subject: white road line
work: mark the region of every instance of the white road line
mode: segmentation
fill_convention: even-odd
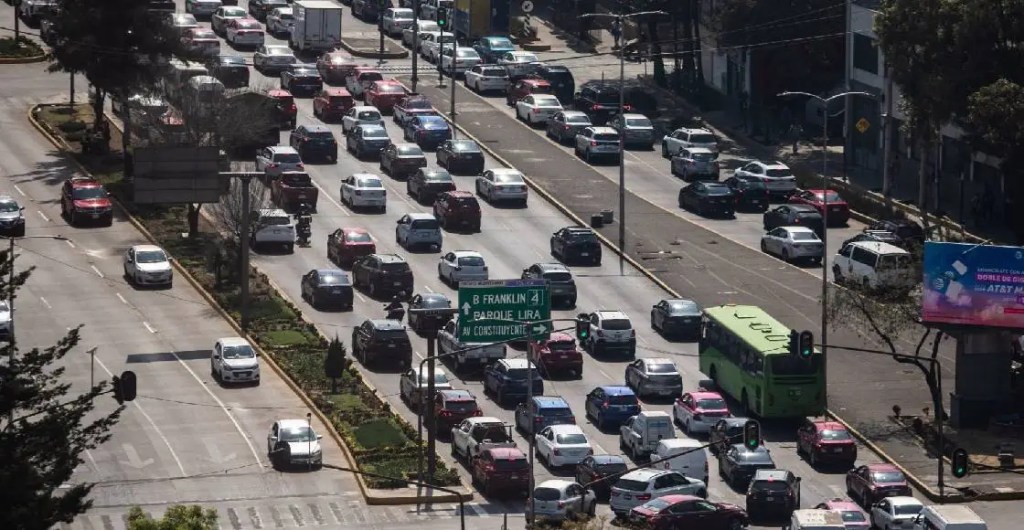
[[[182,476],[188,476],[180,460],[174,451],[169,441],[157,425],[155,421],[148,415],[140,404],[137,399],[132,401],[136,408],[150,424],[156,433],[163,442],[167,448],[180,471]],[[94,356],[96,363],[112,378],[114,374],[108,369],[102,361],[99,356]],[[94,466],[97,464],[93,461]]]
[[[127,300],[119,293],[115,293],[117,298],[124,304],[127,305],[129,305]]]
[[[419,352],[419,351],[415,351],[416,356],[420,358],[422,360],[426,358]]]
[[[50,303],[43,297],[40,297],[41,302],[49,309],[52,309],[52,307]]]
[[[598,455],[599,454],[608,454],[608,453],[603,447],[596,443],[592,444]]]
[[[606,378],[610,380],[615,381],[615,379],[613,378],[604,371],[603,369],[599,368],[598,367],[598,372],[605,376]]]
[[[66,240],[67,245],[68,245],[72,248],[76,248],[75,244],[70,240]]]
[[[468,505],[472,511],[476,513],[477,516],[484,518],[490,517],[491,516],[478,505],[474,503]]]
[[[50,220],[41,210],[37,210],[38,215],[46,222],[50,222]]]
[[[96,266],[92,265],[91,266],[91,267],[94,271],[100,278],[104,278],[104,276],[102,273]]]
[[[368,301],[357,291],[354,291],[355,296],[362,302],[364,303]]]
[[[154,334],[158,333],[157,332],[148,322],[144,321],[143,322],[144,327],[151,333]]]
[[[21,188],[17,185],[13,185],[14,188],[20,195],[25,196],[27,195],[21,190]]]
[[[433,289],[426,285],[424,285],[424,287],[428,292],[433,293],[434,293]]]
[[[317,187],[320,192],[319,197],[325,198],[334,205],[346,216],[351,216],[351,214],[341,203],[334,199],[330,192],[320,185],[314,181],[314,185]]]

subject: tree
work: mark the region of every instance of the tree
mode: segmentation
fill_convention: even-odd
[[[1002,159],[1001,169],[1006,179],[1007,191],[1011,199],[1010,223],[1018,242],[1024,244],[1024,180],[1024,152],[1020,149],[1024,144],[1024,86],[1005,79],[1001,79],[992,84],[981,88],[970,97],[968,120],[974,146],[983,150],[991,152]]]
[[[71,384],[64,379],[65,368],[56,365],[80,343],[80,327],[72,329],[53,346],[22,351],[7,344],[0,350],[0,354],[7,362],[0,364],[0,417],[8,420],[0,434],[0,489],[3,493],[4,509],[0,511],[0,528],[46,530],[60,523],[68,523],[92,506],[87,498],[93,487],[92,483],[77,483],[66,488],[76,467],[83,463],[82,454],[110,439],[109,431],[117,422],[124,407],[94,412],[94,399],[107,392],[107,383],[103,382],[84,392],[71,394]],[[0,292],[19,289],[30,276],[31,269],[15,273],[13,287],[7,279],[13,265],[9,251],[0,251]]]
[[[324,363],[325,377],[332,379],[332,393],[338,394],[338,380],[344,376],[345,370],[349,367],[349,362],[346,356],[346,348],[337,335],[329,344]]]
[[[156,520],[147,514],[138,506],[132,507],[128,515],[128,530],[215,530],[219,529],[217,512],[213,509],[204,509],[198,505],[175,505],[168,508],[162,518]]]
[[[237,244],[247,244],[249,234],[243,234],[243,222],[254,211],[267,207],[270,203],[268,189],[259,179],[251,179],[249,186],[248,199],[249,207],[244,209],[244,185],[239,179],[233,179],[228,192],[221,197],[221,201],[211,209],[214,221],[218,229],[231,235]],[[248,169],[243,166],[243,170],[248,171],[255,170],[250,163]]]

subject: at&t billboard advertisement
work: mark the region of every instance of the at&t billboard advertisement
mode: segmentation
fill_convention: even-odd
[[[926,242],[924,249],[924,269],[922,311],[923,322],[1024,329],[1024,248],[941,242]]]

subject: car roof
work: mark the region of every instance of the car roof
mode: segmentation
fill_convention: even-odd
[[[649,119],[644,114],[638,113],[625,113],[621,116],[625,119]]]
[[[412,220],[431,220],[436,219],[433,214],[422,212],[411,212],[406,215]]]
[[[463,199],[468,198],[475,198],[475,196],[470,192],[463,190],[452,191],[446,192],[450,197]]]
[[[593,461],[597,464],[601,465],[612,464],[621,464],[628,465],[626,461],[623,457],[619,455],[604,454],[602,455],[592,455]]]
[[[780,227],[785,229],[791,233],[814,233],[814,230],[805,226],[786,226]]]
[[[673,132],[683,132],[691,134],[698,133],[715,134],[708,129],[704,128],[681,127]]]
[[[278,208],[266,208],[258,211],[261,216],[273,216],[277,217],[281,216],[290,217],[285,210]]]
[[[559,342],[574,341],[575,337],[574,336],[564,332],[552,332],[546,342]]]
[[[373,254],[376,258],[380,260],[384,263],[406,263],[406,260],[402,256],[395,254],[385,254],[382,253],[378,254]]]
[[[917,506],[924,505],[921,501],[916,498],[909,496],[895,496],[887,498],[894,505],[912,505]]]
[[[755,162],[767,169],[790,169],[789,166],[779,161],[766,162],[760,161]]]
[[[380,80],[374,81],[373,85],[395,85],[404,87],[404,85],[399,81],[395,79],[384,79]]]
[[[591,228],[582,226],[568,226],[563,228],[564,230],[572,232],[581,233],[593,233],[593,230]]]
[[[592,126],[587,128],[591,129],[595,134],[611,134],[618,135],[618,131],[611,127],[605,126]]]
[[[356,112],[371,111],[375,111],[379,112],[379,110],[376,106],[366,105],[358,105],[353,107],[352,107]]]
[[[161,247],[154,245],[146,244],[142,244],[133,246],[132,249],[137,252],[164,251]],[[0,202],[7,202],[4,198],[0,197]]]
[[[643,358],[644,364],[647,366],[653,365],[670,364],[674,365],[673,361],[667,358],[663,357],[654,357],[650,358]]]
[[[323,275],[338,276],[336,275],[348,276],[347,272],[341,269],[337,268],[317,268],[319,269],[314,269],[318,275]]]
[[[839,422],[827,420],[814,420],[810,422],[819,429],[834,430],[846,430],[845,426]]]
[[[655,477],[671,472],[667,470],[649,469],[637,469],[621,476],[619,480],[636,480],[645,482],[650,480]]]
[[[701,501],[705,499],[691,495],[681,494],[671,494],[669,495],[665,495],[659,498],[671,504],[675,504],[680,502],[693,501]]]
[[[907,251],[899,247],[889,243],[878,241],[857,241],[850,243],[850,245],[860,247],[878,254],[909,254]]]
[[[632,389],[627,386],[609,385],[597,387],[607,394],[611,396],[636,396]]]
[[[562,397],[554,396],[534,396],[533,399],[535,404],[540,408],[569,408],[568,404]]]
[[[278,154],[279,153],[293,153],[298,154],[297,150],[290,146],[274,145],[276,146],[268,146],[268,150],[272,153]]]
[[[752,480],[779,481],[786,481],[793,475],[789,470],[776,469],[757,469]]]
[[[420,293],[421,298],[425,300],[440,300],[451,301],[450,297],[442,293],[433,293],[427,292],[429,293]]]
[[[524,369],[528,368],[529,364],[534,364],[523,358],[505,358],[498,361],[504,364],[511,369]],[[537,365],[534,365],[535,370]]]
[[[550,488],[560,490],[564,490],[568,487],[577,484],[575,481],[562,479],[550,479],[552,480],[547,480],[537,485],[536,488]]]
[[[886,463],[874,463],[872,464],[867,464],[866,466],[870,472],[901,472],[896,466]]]
[[[93,178],[85,177],[73,177],[70,181],[72,187],[90,188],[91,187],[102,187],[102,184],[97,180]]]
[[[708,391],[697,391],[688,393],[696,400],[707,399],[724,399],[718,392]]]
[[[602,319],[629,319],[629,317],[623,312],[619,310],[599,310],[594,312]]]
[[[545,79],[537,77],[533,77],[529,78],[525,78],[521,80],[523,82],[527,84],[542,86],[542,85],[546,85],[550,86],[550,82]]]
[[[309,421],[305,419],[284,419],[280,420],[276,420],[280,428],[288,430],[300,428],[305,427],[311,427]]]
[[[420,366],[414,369],[414,370],[417,375],[426,376],[429,370],[427,366]],[[443,369],[439,368],[440,367],[435,367],[434,372],[435,372],[435,376],[440,375],[447,376]],[[480,418],[471,418],[474,419],[482,419]],[[487,418],[481,418],[484,419],[489,419]]]
[[[375,329],[381,331],[403,330],[407,329],[400,321],[388,319],[367,319]]]
[[[581,428],[577,425],[573,424],[562,424],[556,425],[549,426],[554,433],[558,434],[582,434],[583,432]]]
[[[564,111],[560,111],[566,116],[585,117],[589,117],[585,112],[577,110],[562,110]]]
[[[381,180],[381,177],[379,175],[372,173],[355,173],[349,176],[354,177],[357,179],[374,179]]]
[[[325,87],[324,91],[326,95],[331,96],[351,96],[351,94],[346,88],[340,87]]]
[[[843,499],[836,498],[821,503],[829,508],[827,509],[842,511],[863,511],[861,507],[854,501],[847,499]]]
[[[519,449],[515,447],[492,447],[490,448],[485,448],[483,452],[489,452],[495,459],[518,460],[526,459],[526,455]]]
[[[459,390],[453,389],[449,390],[445,389],[438,392],[444,400],[462,401],[475,400],[475,398],[468,390]]]
[[[223,346],[238,346],[251,345],[247,339],[240,337],[222,337],[216,341]]]
[[[330,128],[325,125],[314,124],[312,125],[306,125],[305,127],[308,131],[313,132],[327,132],[333,134]]]
[[[451,252],[457,257],[480,257],[482,260],[483,256],[479,252],[470,250],[455,250]]]
[[[538,263],[534,264],[542,273],[549,272],[571,272],[569,268],[562,263],[552,262],[545,262],[543,263]]]

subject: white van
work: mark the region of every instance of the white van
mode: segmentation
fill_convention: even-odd
[[[925,506],[915,520],[913,530],[988,530],[987,523],[973,511],[969,506],[961,504],[951,504],[947,505]]]
[[[708,484],[709,474],[708,459],[707,452],[702,443],[698,440],[687,438],[673,438],[659,441],[651,460],[671,459],[658,463],[655,467],[662,469],[677,471],[688,477],[699,479]]]
[[[627,451],[635,459],[651,455],[660,441],[664,439],[676,438],[671,416],[667,413],[662,411],[645,411],[629,418],[620,428],[620,446]]]
[[[833,261],[833,273],[836,282],[864,286],[874,289],[899,288],[911,288],[916,282],[910,253],[903,249],[889,243],[868,241],[860,241],[850,243],[841,248]]]
[[[845,526],[841,514],[836,511],[820,509],[798,509],[793,512],[789,524],[783,528],[786,530],[845,530]]]

